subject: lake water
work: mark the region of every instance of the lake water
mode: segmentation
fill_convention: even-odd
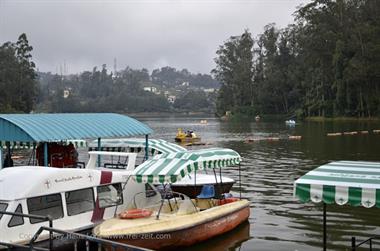
[[[278,251],[299,250],[321,250],[322,238],[322,206],[314,203],[303,204],[293,197],[293,181],[318,166],[334,160],[355,160],[380,161],[380,134],[373,134],[372,129],[380,129],[380,122],[306,122],[298,124],[294,127],[287,127],[284,122],[274,121],[247,122],[241,121],[221,121],[215,118],[195,117],[173,117],[150,118],[143,117],[137,118],[148,124],[154,131],[153,138],[161,138],[172,142],[178,128],[190,129],[195,131],[209,145],[201,147],[225,147],[233,149],[239,152],[243,158],[242,169],[242,196],[251,201],[251,215],[247,224],[243,224],[233,231],[222,236],[190,248],[189,250],[256,250],[265,251],[274,250]],[[376,208],[368,209],[358,207],[327,205],[328,227],[328,250],[350,250],[350,238],[355,236],[361,239],[380,234],[380,209]],[[370,134],[347,135],[327,138],[326,134],[332,132],[357,131],[370,130]],[[270,137],[280,137],[279,141],[261,141],[246,143],[246,139],[264,139]],[[224,174],[238,180],[238,173],[237,168],[224,171]],[[291,141],[287,139],[289,135],[300,135],[303,139],[296,141]],[[208,125],[200,125],[200,119],[207,119]],[[237,193],[238,186],[232,190]]]
[[[217,118],[203,117],[172,117],[136,117],[140,120],[148,124],[154,131],[152,138],[160,138],[173,142],[177,129],[194,130],[207,145],[192,148],[217,147],[225,147],[233,149],[239,152],[243,158],[242,167],[242,196],[251,201],[251,214],[248,223],[243,224],[229,233],[192,247],[186,250],[206,251],[233,250],[281,251],[306,250],[322,250],[322,205],[310,203],[303,204],[293,197],[293,184],[295,180],[307,172],[330,161],[339,160],[353,160],[380,161],[380,134],[373,134],[371,130],[380,129],[380,122],[305,122],[298,124],[294,127],[287,127],[283,121],[267,121],[263,118],[261,122],[238,121],[221,121]],[[362,240],[374,235],[380,235],[380,209],[376,208],[367,209],[359,207],[327,205],[328,227],[328,250],[350,250],[350,238],[355,236]],[[332,132],[357,131],[370,130],[369,134],[347,135],[327,138],[326,134]],[[238,169],[234,167],[227,170],[223,170],[223,174],[238,180]],[[303,139],[292,141],[288,140],[288,135],[300,135]],[[88,158],[87,151],[80,151],[80,157]],[[264,140],[270,137],[279,137],[279,141],[272,141]],[[260,141],[247,143],[247,139],[264,139]],[[199,120],[208,120],[208,125],[202,125]],[[238,183],[233,189],[234,193],[238,194]],[[380,242],[375,247],[380,251]]]

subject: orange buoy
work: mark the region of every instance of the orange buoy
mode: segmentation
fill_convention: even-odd
[[[296,136],[298,135],[291,136],[291,135],[287,138],[290,140],[301,140],[302,138],[302,136]]]
[[[327,133],[327,136],[340,136],[343,134],[339,132],[340,133]]]
[[[278,141],[281,139],[277,137],[268,137],[267,140],[270,141]]]
[[[127,210],[119,214],[119,218],[124,219],[131,219],[144,218],[149,217],[152,215],[153,211],[146,209],[129,209],[131,210]]]
[[[347,135],[355,135],[359,133],[355,131],[351,131],[353,132],[345,132],[342,134]]]

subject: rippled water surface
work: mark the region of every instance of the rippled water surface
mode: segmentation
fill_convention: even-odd
[[[154,131],[152,138],[160,138],[173,142],[177,129],[194,130],[207,145],[194,147],[193,149],[208,147],[224,147],[231,148],[239,152],[243,158],[242,167],[242,196],[252,201],[249,223],[245,223],[228,233],[192,247],[187,250],[207,251],[228,250],[286,251],[291,250],[321,250],[322,238],[322,209],[321,205],[311,203],[303,204],[293,197],[293,182],[307,172],[321,165],[334,160],[355,160],[380,161],[380,134],[374,134],[371,130],[380,129],[380,122],[306,122],[298,124],[294,127],[287,127],[283,121],[268,121],[264,119],[259,122],[231,121],[221,121],[215,118],[195,117],[171,117],[136,117],[140,120],[148,124]],[[380,235],[380,208],[366,209],[362,207],[357,207],[328,205],[328,250],[350,250],[350,237],[355,236],[362,240],[373,235]],[[358,131],[369,130],[369,134],[347,135],[327,138],[326,134],[332,132]],[[234,167],[223,171],[225,175],[238,180],[238,169]],[[288,140],[288,135],[300,135],[303,139],[292,141]],[[80,157],[87,158],[87,151],[80,151]],[[239,185],[235,184],[233,192],[238,194]],[[199,120],[208,120],[207,125],[202,125]],[[375,250],[380,250],[380,243],[376,243]],[[278,141],[269,141],[268,138],[279,138]],[[258,140],[253,142],[247,142],[248,138]]]
[[[242,196],[247,198],[252,202],[249,223],[243,225],[231,232],[191,248],[190,250],[258,250],[262,251],[271,250],[321,250],[322,236],[322,206],[312,203],[302,204],[293,197],[293,184],[294,180],[318,166],[333,160],[363,160],[380,161],[380,134],[371,133],[373,129],[380,129],[380,122],[327,122],[323,123],[313,122],[298,124],[294,127],[287,127],[284,122],[268,121],[253,122],[235,121],[220,121],[215,118],[185,117],[169,117],[151,118],[141,117],[140,120],[146,122],[154,131],[153,137],[173,141],[177,128],[191,129],[197,133],[207,145],[202,147],[226,147],[231,148],[239,152],[243,158],[242,171]],[[355,236],[361,239],[380,233],[380,209],[355,208],[348,206],[340,206],[328,205],[328,250],[349,250],[351,236]],[[359,131],[360,130],[371,130],[369,134],[347,135],[336,137],[327,137],[326,134],[330,132]],[[230,176],[238,180],[238,172],[235,168],[224,171],[224,175]],[[288,141],[288,135],[302,135],[302,140]],[[208,125],[200,125],[200,119],[207,119]],[[269,141],[264,139],[278,137],[278,141]],[[247,139],[257,139],[261,141],[247,142]],[[238,184],[234,189],[234,193],[238,193]]]

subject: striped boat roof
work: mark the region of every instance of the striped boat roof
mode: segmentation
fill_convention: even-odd
[[[144,138],[119,138],[117,139],[101,139],[101,145],[102,149],[111,151],[115,149],[136,148],[145,149],[145,143],[146,143]],[[161,139],[148,139],[148,148],[153,151],[165,154],[176,152],[187,151],[187,149],[176,144],[171,143]],[[89,145],[90,149],[97,148],[97,140],[93,140]]]
[[[323,201],[328,204],[335,202],[340,205],[349,204],[356,206],[361,205],[365,207],[370,207],[375,206],[380,207],[380,162],[352,161],[336,161],[321,166],[307,173],[295,181],[295,196],[304,202],[310,201],[317,202]]]
[[[239,164],[241,161],[241,157],[236,151],[225,148],[212,148],[208,149],[204,149],[182,152],[164,154],[158,155],[138,166],[133,172],[133,178],[138,182],[157,183],[155,182],[164,183],[173,183],[180,180],[188,174],[194,171],[201,170],[208,168],[219,168]]]

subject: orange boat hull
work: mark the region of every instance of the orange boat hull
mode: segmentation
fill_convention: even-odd
[[[114,241],[145,248],[157,250],[166,250],[175,249],[179,247],[188,246],[198,243],[230,231],[248,219],[250,212],[249,206],[247,206],[222,217],[205,222],[188,228],[180,229],[176,231],[144,234],[125,236],[117,236],[117,238],[110,240]]]

